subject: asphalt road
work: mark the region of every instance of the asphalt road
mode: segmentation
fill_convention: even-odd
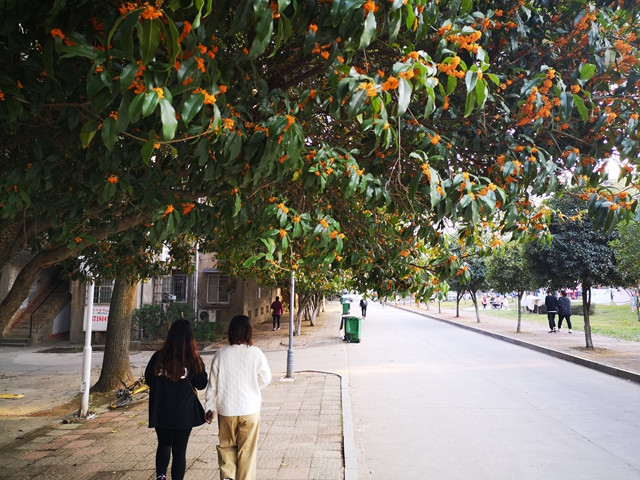
[[[640,479],[640,417],[638,413],[639,385],[517,346],[407,312],[370,302],[367,317],[362,324],[361,344],[347,344],[349,388],[351,399],[357,458],[358,479],[387,480],[396,478],[421,480],[580,479]]]

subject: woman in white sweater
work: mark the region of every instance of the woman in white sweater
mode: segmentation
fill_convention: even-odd
[[[229,345],[220,349],[213,357],[205,399],[206,418],[209,423],[217,410],[219,427],[219,444],[217,448],[221,480],[256,480],[257,446],[260,422],[261,390],[271,382],[271,373],[265,356],[261,350],[253,345],[253,328],[248,317],[244,315],[237,315],[231,320],[228,333]]]

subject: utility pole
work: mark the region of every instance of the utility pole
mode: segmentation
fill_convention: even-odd
[[[295,279],[293,269],[290,276],[290,288],[289,319],[289,344],[287,352],[287,369],[286,378],[290,379],[294,379],[293,360],[293,333],[294,308],[295,294],[294,290],[295,286]]]
[[[85,285],[86,293],[86,303],[84,319],[85,321],[85,342],[83,352],[82,382],[80,390],[82,394],[80,413],[80,418],[87,418],[89,411],[89,398],[91,378],[92,348],[91,343],[94,293],[95,285],[92,279]]]

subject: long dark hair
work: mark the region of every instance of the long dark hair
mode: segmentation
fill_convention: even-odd
[[[229,326],[228,335],[228,340],[230,345],[238,345],[240,344],[253,345],[253,327],[249,318],[245,315],[235,315],[232,319]]]
[[[185,373],[185,367],[190,374],[202,372],[202,362],[197,350],[197,345],[191,323],[187,320],[181,319],[176,321],[172,324],[167,337],[162,347],[158,352],[158,357],[155,367],[155,375],[163,374],[173,381],[178,381]]]

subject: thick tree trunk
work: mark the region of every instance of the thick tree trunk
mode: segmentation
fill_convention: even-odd
[[[133,379],[130,367],[129,354],[131,325],[131,321],[135,298],[136,286],[125,280],[115,280],[111,301],[105,343],[105,349],[100,378],[92,390],[100,392],[109,392],[121,386],[121,379],[127,382]]]
[[[11,319],[22,303],[27,297],[31,287],[39,272],[63,261],[74,255],[80,254],[81,250],[71,250],[65,246],[59,246],[37,254],[23,267],[5,298],[0,304],[0,335],[4,333]],[[100,226],[89,233],[95,238],[95,242],[83,242],[81,246],[86,247],[92,244],[145,222],[149,220],[151,216],[137,213],[121,217],[120,221],[115,224]],[[9,257],[6,250],[15,253],[15,239],[13,239],[14,244],[11,244],[12,239],[8,236],[2,236],[0,258],[5,259],[0,265],[0,269],[4,268]]]
[[[591,292],[591,286],[589,285],[587,286],[583,285],[583,305],[584,327],[586,346],[587,349],[594,349],[592,338],[590,319]]]
[[[9,322],[28,296],[32,285],[41,271],[69,257],[71,253],[67,248],[60,248],[55,250],[41,253],[35,256],[21,269],[4,300],[0,304],[0,333],[4,334]]]

